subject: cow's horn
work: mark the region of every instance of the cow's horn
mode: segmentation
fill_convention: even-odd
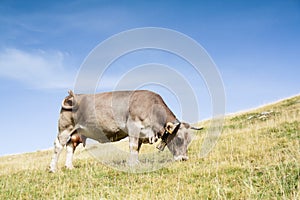
[[[171,135],[173,131],[175,126],[173,123],[169,122],[167,122],[166,127],[165,127],[167,131],[168,131]]]
[[[171,134],[175,131],[175,134],[177,132],[179,128],[181,123],[174,124],[170,122],[167,122],[166,126],[166,130]]]

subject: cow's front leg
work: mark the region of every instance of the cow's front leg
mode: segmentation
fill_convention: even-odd
[[[129,139],[129,144],[130,154],[128,162],[129,167],[130,166],[134,166],[138,164],[139,163],[138,156],[139,151],[142,143],[139,139],[138,137],[134,137],[130,136]]]

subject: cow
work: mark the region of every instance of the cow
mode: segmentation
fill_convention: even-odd
[[[188,144],[191,142],[191,129],[198,130],[202,129],[193,127],[188,123],[180,122],[165,103],[160,95],[151,91],[145,90],[123,91],[117,91],[94,94],[75,94],[70,90],[68,96],[63,99],[58,123],[58,134],[54,142],[54,151],[50,165],[50,172],[55,172],[57,167],[57,161],[62,150],[66,145],[67,153],[65,166],[69,169],[73,168],[72,160],[75,149],[81,143],[85,146],[87,137],[102,143],[118,141],[124,138],[128,137],[130,154],[128,161],[129,166],[135,166],[138,162],[138,153],[143,143],[154,144],[160,137],[161,141],[157,147],[160,151],[164,150],[166,145],[171,152],[175,160],[188,160],[187,151]]]

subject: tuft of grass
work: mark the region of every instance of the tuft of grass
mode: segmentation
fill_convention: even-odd
[[[51,159],[52,151],[45,151],[9,156],[0,157],[0,199],[300,199],[300,96],[291,98],[243,113],[227,116],[225,122],[223,132],[212,152],[206,157],[200,159],[199,154],[205,135],[205,131],[195,132],[195,138],[189,148],[189,160],[185,162],[172,162],[155,171],[140,173],[131,173],[119,171],[99,162],[84,149],[75,152],[74,161],[75,169],[71,171],[63,169],[65,153],[60,157],[58,173],[52,174],[47,171],[49,163]],[[146,145],[142,147],[141,163],[147,167],[150,153],[155,151],[154,145]],[[125,161],[122,155],[107,157],[108,161],[114,162]],[[124,142],[114,144],[117,148],[126,149],[128,144]],[[104,145],[103,149],[96,155],[110,155]],[[210,120],[199,123],[205,127],[209,126]],[[263,112],[271,112],[265,117],[260,117]],[[165,159],[169,158],[166,153]]]

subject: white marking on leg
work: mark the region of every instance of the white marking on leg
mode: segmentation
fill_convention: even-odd
[[[138,164],[139,163],[138,156],[138,149],[139,151],[138,142],[139,139],[138,138],[130,137],[129,140],[129,145],[130,153],[128,163],[129,166],[134,166]]]
[[[129,144],[130,154],[128,162],[128,165],[131,166],[137,165],[139,163],[138,158],[139,146],[139,142],[141,130],[141,122],[139,121],[135,121],[130,118],[129,118],[127,122],[127,126],[129,138]]]
[[[66,161],[65,165],[67,169],[73,169],[73,165],[72,161],[73,163],[73,158],[74,148],[72,143],[69,143],[66,147],[67,150]]]
[[[129,166],[137,166],[135,165],[139,164],[138,155],[138,151],[130,151],[130,153],[128,163]]]
[[[57,164],[59,157],[60,154],[63,148],[63,147],[60,143],[57,137],[54,143],[54,151],[50,165],[50,172],[55,172],[56,170]]]

